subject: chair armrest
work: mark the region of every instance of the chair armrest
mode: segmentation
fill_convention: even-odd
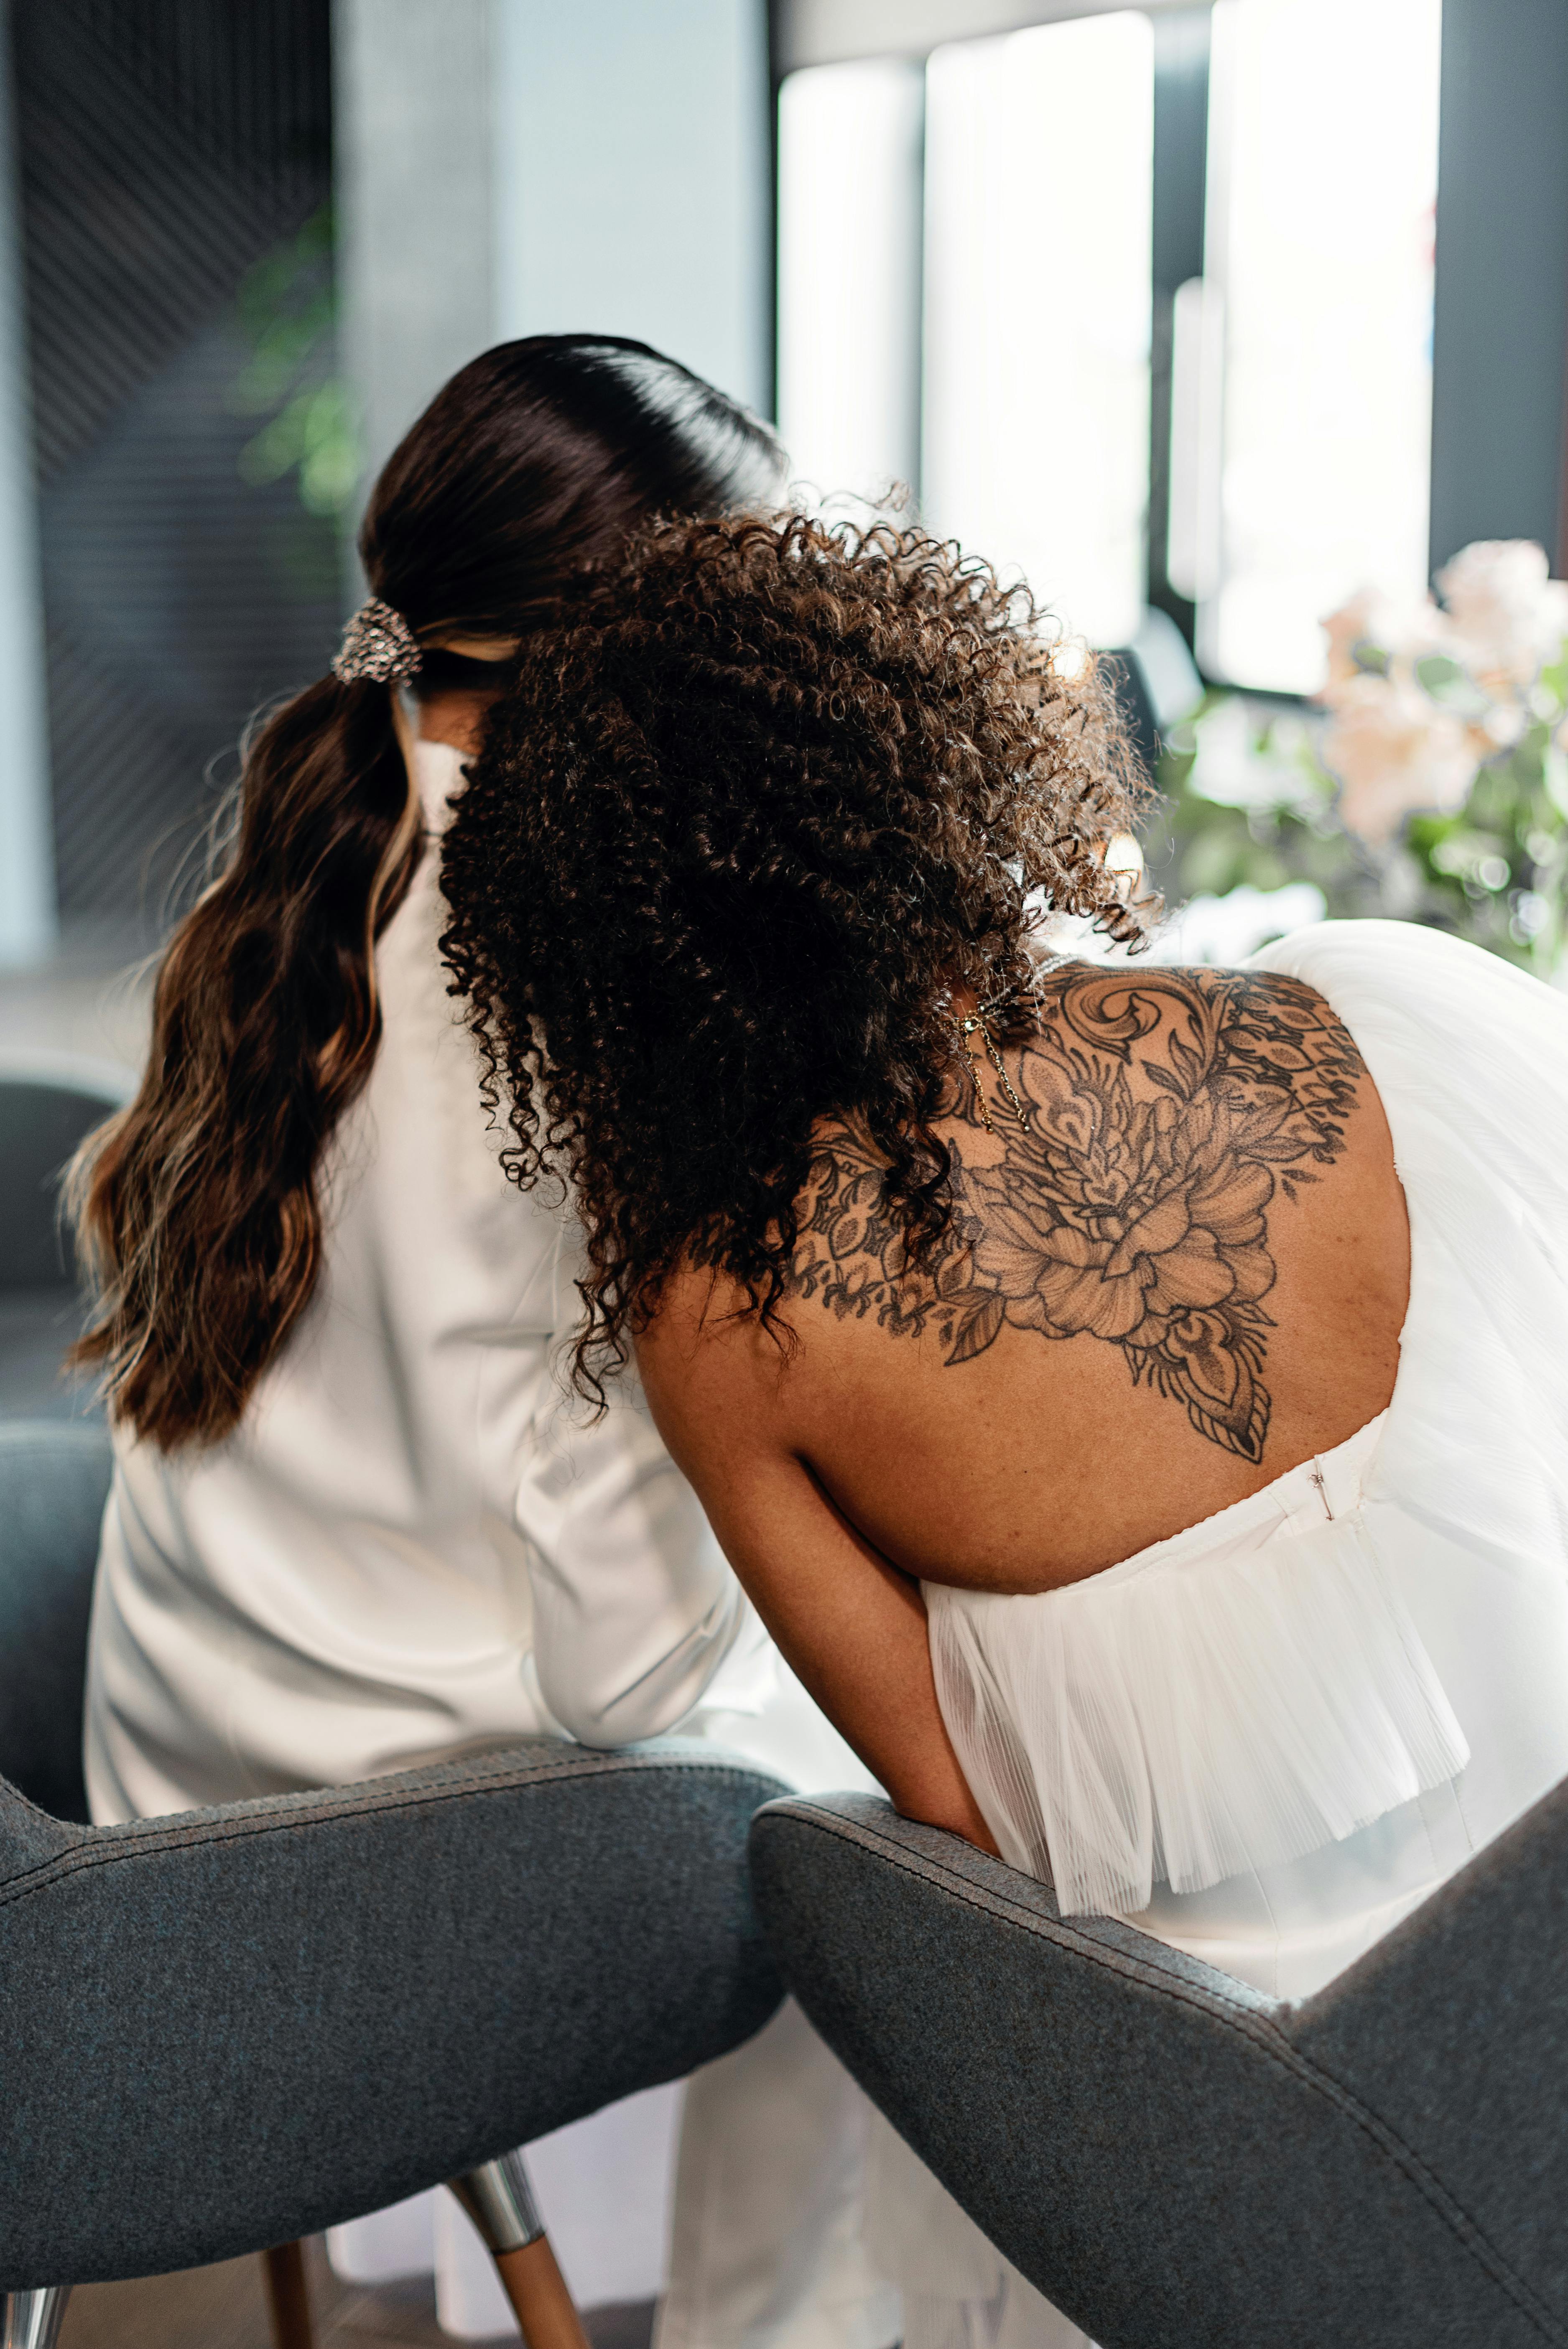
[[[750,1816],[779,1782],[703,1742],[671,1740],[606,1754],[544,1740],[362,1784],[96,1829],[48,1821],[1,1786],[0,2078],[0,2291],[182,2268],[291,2238],[383,2206],[644,2087],[683,2075],[759,2029],[783,1993],[752,1911],[744,1844]]]

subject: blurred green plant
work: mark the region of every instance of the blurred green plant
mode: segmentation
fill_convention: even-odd
[[[1403,615],[1364,597],[1329,621],[1330,677],[1322,710],[1213,690],[1168,739],[1159,768],[1170,850],[1153,871],[1171,905],[1248,885],[1264,892],[1305,880],[1321,889],[1329,917],[1380,915],[1416,920],[1456,933],[1546,978],[1568,976],[1568,590],[1549,579],[1540,549],[1508,543],[1468,548],[1442,575],[1449,610],[1428,604]]]
[[[241,283],[236,319],[250,353],[230,392],[234,413],[266,419],[240,452],[241,477],[255,487],[294,477],[300,505],[311,516],[340,524],[352,501],[360,474],[361,454],[356,415],[336,367],[333,221],[330,207],[323,206],[296,233],[252,267]]]
[[[1330,917],[1398,913],[1418,916],[1410,889],[1411,874],[1375,854],[1343,825],[1336,812],[1337,786],[1322,764],[1314,742],[1324,723],[1314,714],[1215,688],[1165,739],[1158,772],[1167,846],[1153,875],[1173,909],[1192,896],[1223,897],[1245,885],[1266,893],[1305,881],[1321,889]]]

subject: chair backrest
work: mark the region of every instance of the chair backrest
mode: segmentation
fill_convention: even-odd
[[[76,1274],[68,1235],[61,1229],[58,1214],[58,1183],[63,1169],[86,1134],[129,1099],[137,1083],[132,1072],[77,1055],[41,1052],[8,1053],[0,1059],[0,1291],[75,1287]]]
[[[779,1783],[714,1746],[668,1740],[611,1755],[550,1740],[369,1783],[95,1830],[86,1826],[79,1750],[88,1606],[112,1454],[101,1427],[0,1423],[0,2292],[182,2268],[299,2236],[392,2202],[645,2086],[678,2077],[751,2035],[776,2008],[782,1989],[752,1912],[745,1854],[748,1821]]]
[[[365,1784],[95,1830],[59,1826],[0,1788],[0,2291],[164,2271],[284,2241],[391,2203],[637,2090],[683,2076],[760,2028],[782,1990],[752,1911],[745,1852],[748,1818],[779,1783],[707,1744],[668,1740],[603,1754],[557,1739]]]
[[[1112,1920],[1060,1919],[1050,1891],[953,1837],[900,1820],[884,1804],[851,1796],[771,1805],[753,1824],[752,1859],[759,1911],[790,1989],[867,2092],[1004,2252],[1105,2349],[1240,2349],[1266,2340],[1302,2349],[1502,2349],[1568,2339],[1568,1974],[1560,1955],[1568,1924],[1568,1788],[1558,1789],[1318,1998],[1284,2007]]]
[[[0,1422],[0,1774],[55,1818],[85,1822],[88,1816],[81,1756],[88,1623],[101,1521],[113,1464],[108,1433],[99,1424]]]

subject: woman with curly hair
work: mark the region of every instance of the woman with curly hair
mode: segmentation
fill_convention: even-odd
[[[789,517],[652,525],[589,602],[527,647],[447,846],[448,951],[511,1115],[512,1177],[571,1176],[588,1229],[575,1377],[597,1399],[634,1354],[658,1423],[783,1653],[905,1814],[955,1831],[1053,1884],[1063,1913],[1113,1912],[1281,1998],[1310,1993],[1370,1946],[1568,1769],[1568,1002],[1451,937],[1385,922],[1322,925],[1270,946],[1241,969],[1182,968],[1046,950],[1068,916],[1136,949],[1153,922],[1107,857],[1137,798],[1100,671],[1054,648],[1026,598],[913,531],[834,535]],[[942,2273],[905,2162],[903,2215],[882,2228],[906,2278]],[[906,2306],[906,2341],[935,2338],[939,2311]]]

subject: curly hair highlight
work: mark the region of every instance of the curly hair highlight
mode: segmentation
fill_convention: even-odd
[[[633,541],[625,564],[525,648],[447,837],[442,878],[453,917],[442,946],[479,1040],[492,1112],[505,1098],[512,1135],[504,1160],[523,1188],[551,1173],[574,1184],[588,1246],[573,1377],[596,1400],[683,1259],[730,1274],[776,1337],[813,1143],[824,1118],[851,1120],[885,1165],[885,1200],[913,1262],[926,1259],[951,1218],[950,1157],[936,1131],[958,1067],[954,995],[1007,999],[1006,1033],[1027,1032],[1032,935],[1048,911],[1085,917],[1122,943],[1140,944],[1157,909],[1105,866],[1108,843],[1134,825],[1144,792],[1102,663],[1062,661],[1027,592],[914,528],[833,529],[793,515],[654,523]]]

